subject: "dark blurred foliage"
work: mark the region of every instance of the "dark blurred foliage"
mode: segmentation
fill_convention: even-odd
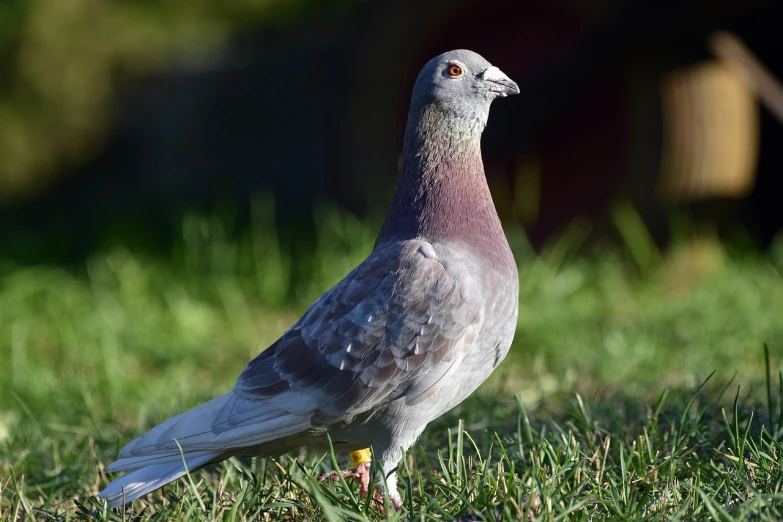
[[[112,240],[153,249],[166,248],[187,210],[224,213],[239,233],[247,220],[252,199],[261,192],[273,195],[282,240],[307,244],[313,205],[324,199],[334,200],[363,216],[377,217],[391,197],[411,86],[421,65],[432,56],[452,48],[470,48],[484,55],[522,85],[522,95],[497,103],[483,142],[488,175],[502,218],[522,222],[537,244],[579,215],[602,224],[615,200],[628,199],[638,208],[657,238],[665,239],[671,205],[654,198],[661,153],[660,79],[670,72],[711,58],[705,42],[714,30],[734,30],[778,77],[783,77],[783,44],[778,34],[783,9],[775,1],[661,2],[514,1],[363,1],[245,0],[202,2],[189,1],[5,0],[0,8],[0,253],[21,262],[75,262]],[[783,126],[762,109],[756,188],[748,198],[734,198],[716,212],[697,203],[695,213],[723,222],[729,230],[741,223],[763,245],[783,224],[776,200],[781,184]]]
[[[245,0],[194,2],[183,0],[133,1],[74,0],[66,2],[54,0],[5,0],[0,6],[0,64],[3,72],[0,88],[0,155],[0,199],[5,200],[40,188],[66,169],[78,169],[102,150],[114,119],[117,100],[141,87],[137,82],[168,70],[208,68],[228,57],[220,56],[221,48],[239,30],[279,31],[294,22],[316,18],[339,7],[340,1],[308,5],[298,0]]]

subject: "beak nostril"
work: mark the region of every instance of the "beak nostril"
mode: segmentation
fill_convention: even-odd
[[[503,96],[518,94],[520,91],[517,84],[496,67],[492,66],[481,73],[481,80],[488,82],[490,91],[498,93]]]

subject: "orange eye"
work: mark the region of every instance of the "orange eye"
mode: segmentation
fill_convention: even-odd
[[[450,77],[458,77],[462,75],[463,74],[463,70],[462,69],[459,65],[455,64],[450,64],[448,67],[447,71]]]

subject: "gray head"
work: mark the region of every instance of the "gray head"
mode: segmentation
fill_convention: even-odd
[[[520,93],[517,85],[480,55],[467,50],[456,50],[439,55],[428,62],[419,74],[414,88],[404,144],[399,184],[390,210],[375,245],[392,240],[419,238],[431,240],[457,241],[474,246],[485,255],[505,263],[514,274],[516,270],[485,179],[480,149],[480,137],[486,123],[490,105],[495,98]]]
[[[482,123],[481,128],[485,125],[491,102],[496,98],[520,93],[518,85],[477,53],[467,50],[454,50],[442,54],[430,60],[418,75],[413,92],[411,110],[418,112],[425,106],[435,104],[455,114],[461,118],[466,118],[473,121],[478,120]]]

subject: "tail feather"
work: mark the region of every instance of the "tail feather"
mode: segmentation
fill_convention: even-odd
[[[128,459],[139,455],[178,453],[180,445],[184,449],[189,446],[192,439],[198,439],[212,434],[212,426],[214,419],[231,398],[233,394],[229,392],[213,399],[192,409],[169,419],[154,427],[147,432],[128,443],[120,452],[118,460]],[[119,470],[124,468],[114,468]]]
[[[305,419],[289,418],[282,422],[276,422],[274,426],[265,423],[261,423],[247,426],[229,433],[230,437],[223,437],[224,434],[212,435],[209,440],[199,443],[176,439],[169,444],[155,448],[143,453],[138,451],[128,452],[123,451],[115,462],[111,463],[107,468],[107,472],[130,471],[152,465],[181,461],[180,446],[188,458],[197,458],[203,455],[214,455],[232,449],[258,445],[279,439],[310,427],[309,420]]]
[[[107,467],[107,471],[111,473],[122,471],[128,472],[143,468],[161,464],[178,463],[182,463],[182,453],[171,453],[165,454],[156,454],[144,455],[136,457],[129,457],[116,460]],[[188,462],[192,459],[197,459],[207,455],[213,456],[217,454],[216,450],[208,451],[192,451],[188,448],[185,455]]]
[[[229,392],[191,410],[165,421],[129,443],[121,450],[117,460],[106,469],[110,472],[125,471],[129,473],[109,484],[98,496],[107,499],[112,508],[133,500],[178,478],[186,473],[182,460],[184,455],[188,469],[193,470],[233,449],[258,446],[272,441],[285,439],[311,427],[310,416],[293,415],[276,407],[271,401],[258,401],[246,399]]]
[[[186,459],[187,471],[180,457],[180,462],[170,462],[150,465],[135,470],[113,481],[97,495],[100,498],[106,499],[110,509],[132,501],[181,477],[190,470],[195,469],[205,464],[210,460],[218,456],[218,454],[208,454]]]
[[[259,444],[292,434],[310,427],[310,417],[294,415],[274,407],[268,402],[239,399],[234,393],[227,393],[195,408],[165,421],[127,444],[120,452],[117,460],[132,459],[141,456],[161,455],[179,453],[180,445],[186,452],[195,451],[213,451],[251,444]],[[236,419],[230,425],[222,417],[230,416]],[[110,471],[126,469],[115,465],[111,466]]]

